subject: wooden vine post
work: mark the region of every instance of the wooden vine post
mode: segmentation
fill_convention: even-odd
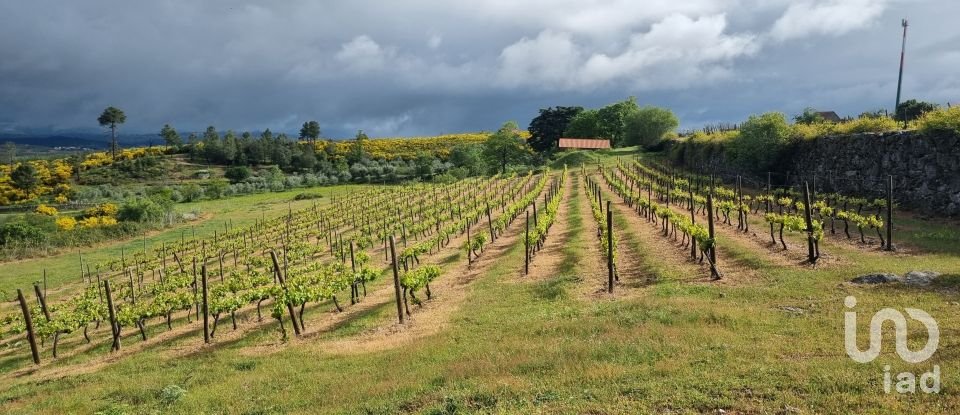
[[[287,291],[287,287],[285,283],[285,278],[281,271],[278,259],[275,252],[271,250],[271,259],[273,264],[275,275],[285,294]],[[292,304],[288,300],[286,304],[296,336],[301,336],[301,327]]]
[[[193,274],[193,282],[192,286],[194,297],[195,299],[197,295],[199,287],[198,280],[196,261],[196,256],[194,256],[192,264],[193,264],[192,268]],[[199,321],[200,311],[200,306],[198,303],[195,308],[195,318]]]
[[[400,324],[404,323],[403,305],[402,301],[398,268],[395,250],[395,245],[394,236],[390,234],[389,240],[393,274],[393,279],[395,291],[395,296],[398,318]]]
[[[203,265],[201,269],[202,299],[203,328],[204,338],[204,343],[206,344],[210,342],[209,320],[208,286],[207,271],[206,265]]]
[[[696,225],[695,210],[692,185],[688,186],[690,202],[690,217],[692,225]],[[696,256],[697,243],[691,234],[690,240],[691,246],[691,258],[695,259],[697,255]]]
[[[524,240],[525,254],[525,258],[524,275],[527,275],[529,272],[530,253],[529,242],[529,210],[524,213],[526,213],[526,227]]]
[[[603,212],[603,205],[600,192],[599,189],[595,188],[594,190],[596,194],[598,205],[601,212],[602,214]]]
[[[351,239],[349,244],[350,250],[351,270],[354,274],[354,281],[351,282],[351,304],[355,304],[359,296],[355,277],[356,273],[355,257],[354,248],[354,241]]]
[[[613,252],[612,215],[610,203],[611,203],[608,199],[607,204],[607,240],[608,244],[607,251],[608,279],[608,293],[613,293],[614,280],[615,276]]]
[[[491,237],[491,242],[493,242],[495,238],[494,227],[493,229],[490,211],[489,203],[487,203],[486,210],[486,214],[488,221],[488,226]]]
[[[42,311],[47,322],[49,322],[52,320],[46,301],[45,296],[41,290],[39,285],[35,283],[33,287]]]
[[[117,322],[112,296],[112,292],[110,288],[109,280],[104,280],[104,289],[107,299],[108,315],[110,320],[111,330],[113,340],[111,348],[111,351],[120,351],[120,339],[119,326]]]
[[[895,249],[892,239],[892,229],[893,225],[892,221],[893,199],[893,175],[888,175],[887,200],[886,206],[887,210],[886,215],[886,232],[887,236],[886,245],[886,251],[894,251]]]
[[[804,216],[806,227],[808,247],[808,261],[812,264],[816,263],[817,258],[814,245],[815,241],[811,213],[811,201],[809,183],[804,181]]]
[[[712,280],[718,280],[722,278],[717,268],[716,247],[715,231],[714,226],[713,203],[713,199],[712,194],[713,188],[711,185],[711,189],[707,196],[708,228],[709,237],[712,242],[712,246],[709,250],[709,256],[711,271]]]
[[[470,225],[469,220],[468,222],[465,227],[466,227],[467,241],[467,246],[468,268],[471,264],[472,266],[472,254],[471,256],[472,248],[472,242],[471,238]]]
[[[30,346],[33,360],[35,364],[40,364],[40,358],[35,336],[33,324],[28,305],[21,289],[17,288],[18,297],[26,328],[28,341]]]

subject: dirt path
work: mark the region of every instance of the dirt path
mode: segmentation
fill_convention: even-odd
[[[649,221],[640,215],[621,198],[611,191],[608,187],[602,186],[603,195],[611,200],[616,214],[620,215],[629,225],[625,233],[636,238],[635,244],[642,245],[641,257],[647,259],[652,267],[654,262],[665,269],[666,273],[682,276],[682,281],[695,282],[710,282],[711,278],[708,266],[699,264],[690,258],[689,249],[679,242],[664,236],[660,230],[660,225]],[[651,283],[662,280],[663,276],[654,270],[648,272]]]
[[[587,296],[592,297],[610,296],[608,292],[608,280],[609,276],[605,253],[601,251],[601,242],[598,237],[599,224],[593,217],[591,202],[592,195],[584,185],[585,178],[578,177],[577,189],[578,195],[578,209],[584,221],[584,234],[590,241],[586,244],[587,252],[583,255],[588,263],[587,269],[596,271],[589,274],[582,285],[582,293]],[[645,281],[642,272],[639,256],[632,244],[626,244],[622,235],[615,226],[614,235],[617,245],[617,260],[616,269],[618,281],[614,282],[614,297],[624,294],[623,287],[634,287],[639,286],[638,282]],[[603,199],[604,209],[607,198]]]
[[[557,211],[557,216],[554,223],[549,230],[545,241],[541,249],[532,256],[529,266],[529,272],[526,276],[522,276],[522,269],[520,281],[539,281],[557,275],[565,258],[564,249],[572,238],[570,227],[570,199],[578,189],[574,184],[574,175],[569,174],[563,186],[562,200]]]

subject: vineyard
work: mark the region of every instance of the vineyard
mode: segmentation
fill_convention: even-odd
[[[944,328],[955,322],[956,286],[948,285],[929,290],[863,289],[845,283],[856,275],[884,270],[901,273],[918,268],[939,270],[950,285],[960,273],[960,241],[897,209],[892,191],[884,200],[821,192],[815,187],[746,186],[741,178],[725,182],[708,172],[688,172],[635,152],[613,151],[590,157],[591,163],[464,179],[449,184],[353,185],[348,190],[236,227],[228,220],[207,235],[181,231],[179,240],[153,243],[102,262],[78,259],[70,275],[17,288],[0,306],[0,375],[5,379],[0,401],[3,411],[137,413],[152,411],[276,413],[303,412],[387,413],[522,412],[710,412],[719,409],[762,414],[795,407],[829,413],[857,402],[880,412],[907,408],[874,387],[873,371],[846,360],[836,327],[844,309],[837,302],[853,291],[864,305],[920,298]],[[955,339],[943,338],[936,358],[949,389],[959,381]],[[946,393],[916,404],[930,408],[960,405],[955,394]],[[845,370],[859,372],[868,380],[841,378]],[[170,384],[187,394],[170,401]],[[62,402],[45,398],[49,393],[63,394]]]

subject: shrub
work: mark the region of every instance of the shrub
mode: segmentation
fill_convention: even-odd
[[[790,128],[786,121],[785,116],[781,113],[767,113],[759,116],[750,116],[740,129],[739,135],[736,139],[731,139],[727,147],[734,160],[743,167],[758,172],[767,171],[778,158],[789,142]]]
[[[445,184],[449,184],[457,181],[457,178],[449,173],[443,173],[434,176],[432,180],[433,182],[438,183]]]
[[[55,221],[58,229],[64,231],[69,231],[74,229],[77,225],[77,221],[72,217],[65,216],[61,217],[58,217]]]
[[[798,140],[809,140],[835,134],[837,133],[838,123],[821,122],[805,123],[797,123],[791,126],[791,138]]]
[[[310,192],[304,192],[296,195],[293,199],[296,200],[306,200],[322,198],[323,197],[320,193]]]
[[[167,405],[173,404],[181,399],[186,395],[187,391],[183,388],[177,385],[169,385],[160,390],[159,398],[162,404]]]
[[[211,199],[219,199],[223,197],[226,193],[230,185],[226,181],[218,180],[214,180],[209,183],[206,187],[204,194]]]
[[[204,191],[202,187],[195,183],[191,183],[181,187],[180,192],[182,196],[184,202],[191,202],[199,200],[203,197]]]
[[[899,130],[900,126],[894,119],[887,117],[865,117],[841,123],[836,125],[836,132],[839,134],[848,134],[872,132],[882,132]]]
[[[37,243],[43,242],[46,238],[46,236],[42,229],[36,226],[21,222],[3,224],[0,228],[0,245],[7,245],[14,242]]]
[[[35,209],[35,213],[48,216],[55,216],[58,214],[58,210],[54,207],[45,205],[46,204],[41,204]]]
[[[283,183],[285,188],[296,188],[302,186],[302,177],[294,175],[290,175],[285,178]]]
[[[104,203],[91,208],[84,210],[84,215],[88,217],[98,217],[102,216],[109,217],[116,216],[119,210],[118,205],[111,203]]]
[[[935,110],[938,106],[937,104],[910,99],[899,104],[895,111],[896,119],[900,121],[911,121],[919,118],[924,114]]]
[[[153,199],[145,198],[137,198],[125,202],[119,211],[117,218],[122,221],[144,222],[148,221],[159,220],[168,212],[166,208]]]
[[[663,138],[668,133],[676,129],[679,124],[677,117],[668,109],[646,106],[627,116],[624,121],[624,133],[628,145],[641,145],[648,149],[657,145]]]
[[[93,216],[81,219],[77,224],[83,228],[93,228],[108,227],[113,226],[118,224],[118,222],[115,218],[106,216],[100,217]]]
[[[448,173],[455,177],[458,181],[464,179],[469,176],[470,172],[469,168],[463,167],[455,167],[448,170]]]
[[[223,176],[228,179],[232,183],[236,183],[241,182],[247,179],[252,176],[252,171],[248,167],[244,166],[236,166],[227,168]]]
[[[945,133],[957,135],[960,135],[960,106],[954,106],[944,109],[937,109],[924,114],[914,123],[922,134],[941,134]]]

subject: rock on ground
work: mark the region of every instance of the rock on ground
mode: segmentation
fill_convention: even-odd
[[[876,273],[874,274],[869,274],[856,277],[851,280],[852,283],[857,284],[880,284],[900,282],[901,278],[894,274],[884,273]]]
[[[927,286],[931,284],[940,274],[936,272],[930,271],[911,271],[904,275],[903,282],[908,285],[917,286]]]

